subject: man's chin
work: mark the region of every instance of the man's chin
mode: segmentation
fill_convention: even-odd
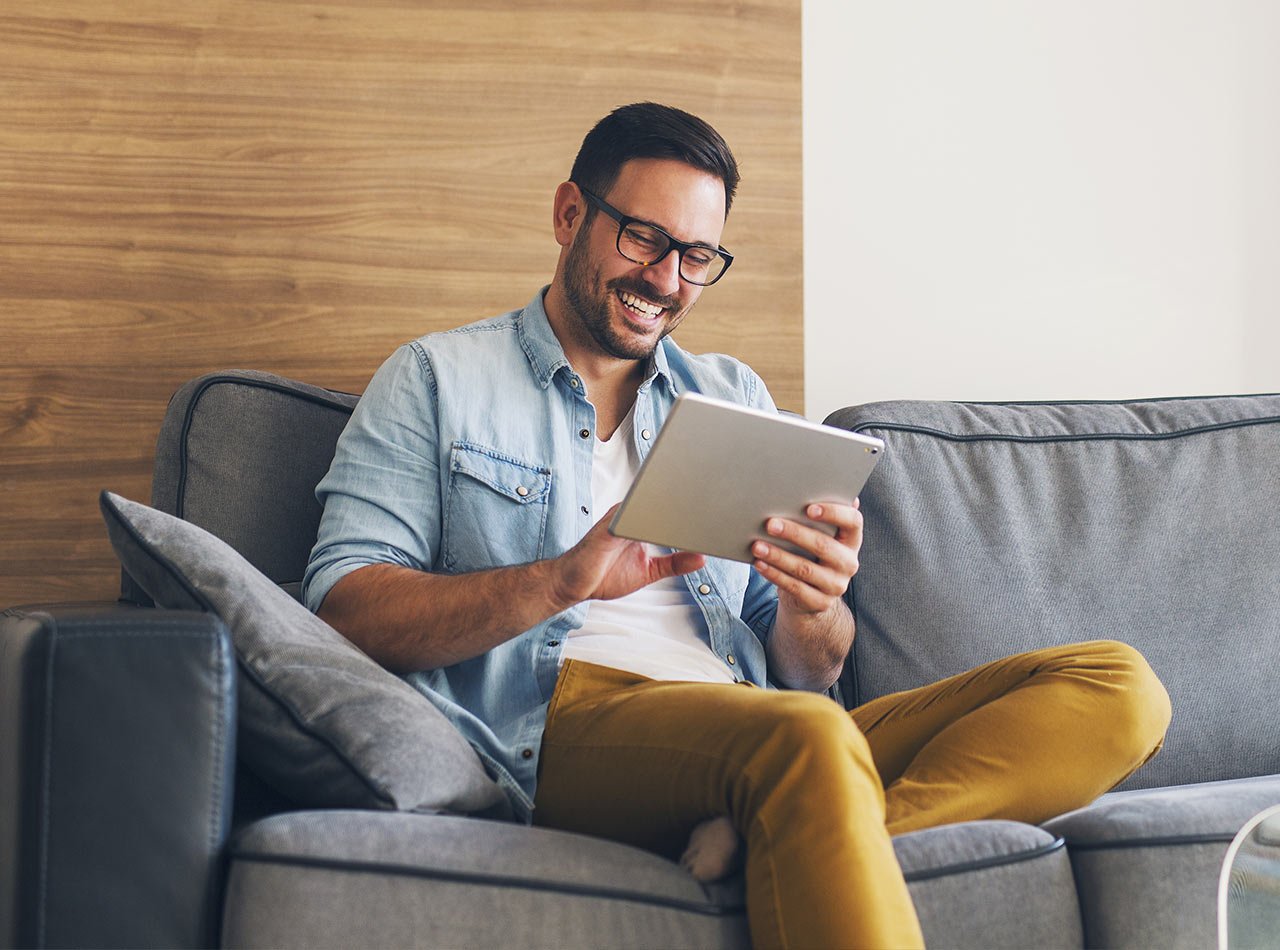
[[[642,360],[650,358],[667,331],[663,328],[641,328],[633,329],[625,323],[623,332],[610,332],[606,339],[598,341],[612,355],[619,359]]]
[[[616,320],[608,333],[609,349],[616,355],[627,354],[622,358],[637,359],[646,359],[651,356],[663,337],[669,333],[671,328],[665,319],[660,319],[650,322],[644,322],[635,318],[621,303],[617,302]]]
[[[610,341],[609,351],[617,358],[638,361],[650,359],[655,351],[660,340],[654,339],[645,341],[632,341],[627,345],[623,345],[618,341]]]

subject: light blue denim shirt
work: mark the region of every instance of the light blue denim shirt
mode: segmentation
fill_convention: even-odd
[[[315,611],[340,577],[367,564],[392,563],[423,571],[458,574],[554,557],[571,548],[604,513],[590,509],[595,412],[547,321],[542,289],[523,310],[420,339],[398,349],[376,373],[340,439],[331,468],[316,490],[324,512],[304,581],[304,601]],[[583,623],[587,607],[580,603],[471,660],[406,676],[467,737],[509,796],[518,816],[531,820],[540,742],[566,636]],[[776,612],[776,589],[743,563],[709,558],[704,568],[685,579],[708,624],[711,648],[738,678],[766,686],[765,643]],[[775,412],[764,382],[745,365],[725,355],[689,355],[667,337],[655,351],[635,406],[634,439],[643,460],[680,391],[694,391]]]

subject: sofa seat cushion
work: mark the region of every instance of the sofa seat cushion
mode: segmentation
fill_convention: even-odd
[[[1241,827],[1254,815],[1280,802],[1280,775],[1157,788],[1129,790],[1109,793],[1092,804],[1049,821],[1043,828],[1066,840],[1069,849],[1077,850],[1159,846],[1170,843],[1230,842]]]
[[[1047,822],[1044,828],[1066,840],[1076,878],[1088,946],[1127,947],[1202,947],[1216,944],[1218,884],[1226,852],[1237,831],[1255,814],[1280,802],[1280,775],[1109,793],[1091,805]]]
[[[509,813],[507,800],[469,744],[425,697],[373,661],[332,628],[286,594],[222,540],[188,522],[105,491],[100,503],[112,545],[127,571],[158,604],[167,608],[205,611],[216,615],[229,627],[238,663],[238,752],[254,771],[291,800],[315,806]]]
[[[976,821],[938,827],[894,837],[894,846],[920,920],[927,946],[1001,948],[1026,948],[1080,947],[1082,937],[1077,898],[1068,856],[1061,839],[1041,829],[1013,821]]]
[[[715,898],[677,864],[629,846],[583,836],[503,822],[453,816],[341,811],[276,814],[244,829],[232,842],[222,941],[227,947],[277,947],[722,946],[748,946],[740,885],[721,888]]]
[[[656,946],[747,947],[742,875],[704,888],[675,863],[630,846],[570,833],[456,816],[341,811],[279,814],[244,829],[233,841],[222,941],[233,946]],[[1080,946],[1080,927],[1069,863],[1061,842],[1042,830],[1011,822],[979,822],[917,832],[894,840],[929,942],[954,947]]]

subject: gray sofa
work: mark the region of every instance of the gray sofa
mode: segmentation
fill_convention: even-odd
[[[1250,816],[1280,801],[1275,675],[1280,623],[1280,395],[1069,404],[880,403],[837,411],[827,422],[884,438],[888,451],[861,497],[867,525],[862,568],[848,594],[860,632],[833,697],[848,706],[1034,646],[1101,637],[1125,640],[1143,651],[1172,694],[1174,717],[1164,751],[1120,788],[1088,807],[1036,827],[1005,821],[973,822],[904,835],[894,841],[929,944],[940,947],[1206,947],[1215,943],[1217,875],[1231,838]],[[140,561],[118,603],[13,607],[0,617],[0,946],[746,946],[741,879],[703,887],[670,861],[623,845],[511,823],[453,752],[427,760],[427,794],[385,793],[402,778],[371,779],[351,763],[388,754],[375,742],[347,751],[325,724],[345,709],[278,710],[274,734],[258,724],[271,666],[293,670],[272,647],[274,612],[254,648],[241,639],[246,617],[188,587],[152,606],[159,579]],[[264,576],[295,594],[320,515],[312,493],[356,398],[260,373],[238,370],[193,380],[173,398],[158,443],[151,505],[225,540]],[[291,783],[280,727],[305,733],[309,751],[361,777],[351,788],[312,770]],[[438,793],[443,778],[468,789]]]

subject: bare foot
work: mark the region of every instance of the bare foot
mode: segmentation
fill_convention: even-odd
[[[696,879],[704,884],[720,880],[734,872],[741,864],[743,844],[727,815],[705,820],[696,826],[691,834],[689,843],[679,863]]]

